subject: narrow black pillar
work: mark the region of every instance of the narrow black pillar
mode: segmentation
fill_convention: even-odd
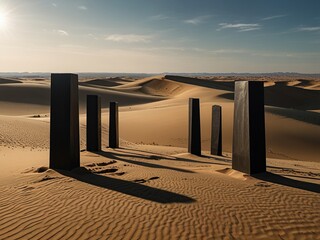
[[[215,105],[212,108],[212,120],[211,139],[211,154],[214,155],[222,156],[222,110],[221,106]]]
[[[119,146],[119,126],[118,107],[118,103],[116,102],[110,102],[110,110],[109,128],[109,147],[112,148],[118,148]]]
[[[249,81],[239,81],[235,83],[235,92],[234,119],[233,142],[232,168],[239,171],[249,174],[261,173],[266,171],[266,161],[265,138],[265,128],[264,105],[264,89],[263,82]]]
[[[194,98],[190,98],[189,101],[189,126],[188,147],[188,152],[195,155],[201,155],[201,138],[200,117],[200,103],[199,99]]]
[[[78,75],[72,74],[51,74],[51,103],[50,126],[50,168],[68,170],[75,168],[80,166],[80,157],[79,134],[79,110],[78,87]]]
[[[87,95],[87,134],[86,132],[87,140],[87,150],[90,151],[100,151],[101,149],[101,100],[100,96],[94,95]]]

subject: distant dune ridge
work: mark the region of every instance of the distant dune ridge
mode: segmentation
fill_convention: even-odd
[[[79,81],[81,167],[70,172],[48,169],[49,143],[50,81],[41,75],[30,78],[9,76],[0,78],[0,239],[197,239],[319,239],[320,232],[320,82],[317,76],[306,77],[299,75],[276,75],[192,76],[160,75],[152,76],[100,75],[92,77],[88,74]],[[234,80],[264,80],[265,95],[267,167],[268,173],[251,177],[231,169],[231,160],[233,121],[233,98]],[[102,153],[86,152],[86,98],[88,94],[100,95],[102,103]],[[186,153],[188,128],[188,100],[190,98],[200,98],[203,156],[199,157]],[[212,105],[222,105],[223,137],[223,157],[210,156],[211,111]],[[108,106],[111,101],[119,102],[120,110],[120,149],[108,149]]]

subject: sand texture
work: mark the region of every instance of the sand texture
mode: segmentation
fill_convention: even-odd
[[[48,169],[50,108],[50,81],[45,79],[0,79],[0,239],[320,239],[320,87],[318,79],[258,79],[265,81],[267,173],[249,176],[231,169],[233,118],[233,84],[234,78],[191,78],[161,75],[136,80],[124,77],[86,79],[80,80],[80,119],[81,167],[70,171]],[[86,94],[99,94],[102,98],[102,151],[98,153],[85,151],[86,127]],[[187,154],[187,131],[188,101],[189,97],[199,97],[201,104],[201,126],[203,157]],[[221,105],[223,114],[223,157],[209,155],[211,122],[211,107],[215,104]],[[108,105],[109,101],[118,101],[120,106],[120,149],[108,149]]]

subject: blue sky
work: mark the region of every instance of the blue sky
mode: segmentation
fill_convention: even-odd
[[[320,0],[200,0],[196,1],[186,0],[69,0],[0,0],[0,71],[88,72],[92,71],[115,72],[267,72],[284,71],[310,73],[318,73],[320,68]]]

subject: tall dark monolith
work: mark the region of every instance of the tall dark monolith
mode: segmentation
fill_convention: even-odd
[[[215,105],[212,108],[212,119],[211,138],[211,154],[214,155],[222,156],[222,110],[221,106]]]
[[[188,147],[188,152],[192,154],[201,156],[201,138],[200,117],[200,103],[199,99],[194,98],[190,98],[189,101],[189,126]]]
[[[79,125],[79,110],[78,87],[78,75],[72,74],[51,74],[51,103],[50,126],[50,168],[56,169],[69,170],[80,166]]]
[[[266,171],[266,159],[265,136],[264,98],[264,89],[263,82],[249,81],[239,81],[235,83],[235,90],[234,119],[233,142],[232,168],[245,173],[250,174],[262,173]]]
[[[109,127],[109,147],[112,148],[118,148],[119,146],[119,120],[118,107],[118,103],[116,102],[110,102],[110,109]]]
[[[96,95],[87,95],[87,131],[86,135],[87,139],[87,150],[90,151],[100,151],[101,149],[101,97]]]

